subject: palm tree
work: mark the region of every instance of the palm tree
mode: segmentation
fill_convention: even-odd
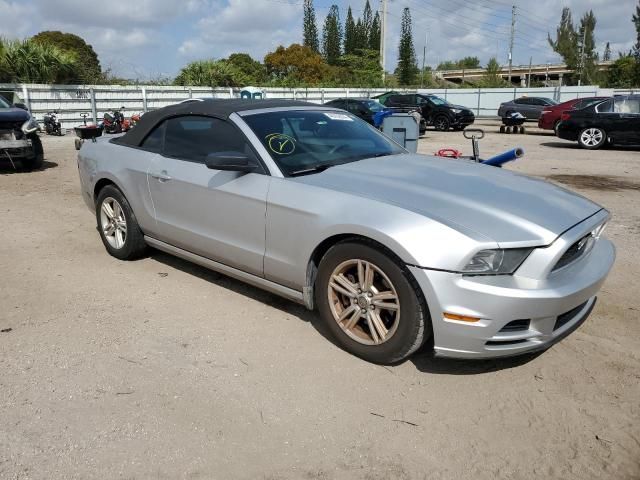
[[[52,45],[43,43],[34,42],[29,39],[21,40],[0,40],[0,82],[15,83],[64,83],[71,73],[76,65],[76,60],[74,55],[63,51]]]

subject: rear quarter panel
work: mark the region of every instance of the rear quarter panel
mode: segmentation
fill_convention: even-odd
[[[155,219],[152,202],[149,193],[147,172],[151,159],[154,154],[137,149],[110,142],[108,137],[104,137],[95,142],[85,142],[78,154],[78,166],[83,198],[91,210],[95,212],[96,186],[101,180],[107,180],[116,185],[127,199],[133,210],[140,226],[146,234],[153,234],[155,230]]]

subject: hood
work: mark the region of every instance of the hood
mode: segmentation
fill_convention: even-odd
[[[0,108],[0,122],[26,122],[30,118],[30,114],[28,111],[18,108]]]
[[[497,243],[512,246],[533,246],[550,244],[565,231],[600,210],[600,206],[579,195],[544,181],[521,175],[495,167],[458,160],[412,154],[392,156],[368,159],[330,168],[321,173],[293,178],[291,180],[391,204],[435,220],[459,231],[470,230]]]

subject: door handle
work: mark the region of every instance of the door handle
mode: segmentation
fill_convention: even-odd
[[[158,173],[151,173],[151,176],[156,179],[162,182],[168,181],[172,179],[172,177],[168,175],[166,170],[164,170]]]

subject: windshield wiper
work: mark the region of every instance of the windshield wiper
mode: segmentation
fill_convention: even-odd
[[[322,165],[317,165],[313,167],[294,171],[289,173],[289,176],[296,176],[314,173],[318,173],[336,165],[337,164],[320,164]]]

